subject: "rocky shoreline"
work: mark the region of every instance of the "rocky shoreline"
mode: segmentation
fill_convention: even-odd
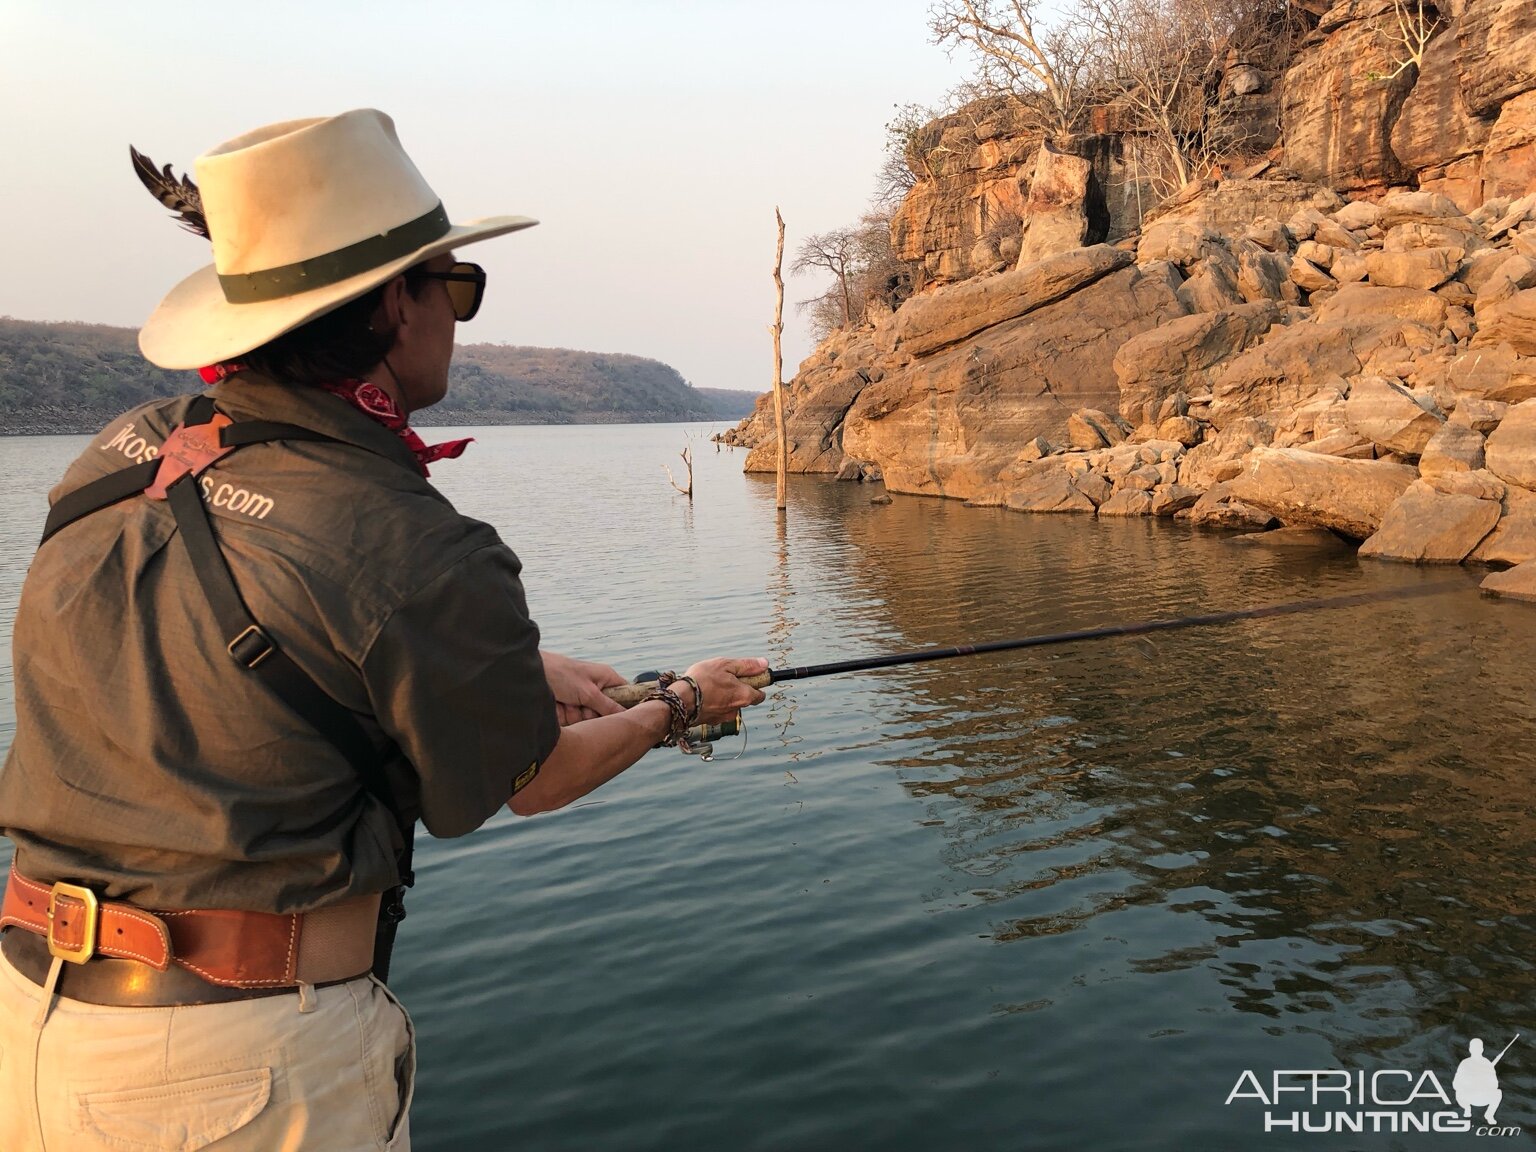
[[[1338,101],[1320,129],[1297,75],[1337,88],[1354,62],[1344,50],[1375,0],[1347,0],[1328,9],[1315,41],[1284,78],[1289,124],[1269,158],[1239,176],[1191,183],[1117,243],[1087,244],[1095,164],[1046,146],[1013,177],[1027,206],[1019,235],[930,265],[962,270],[816,348],[786,390],[790,470],[883,480],[888,489],[1040,513],[1170,517],[1208,528],[1260,531],[1283,525],[1325,529],[1382,561],[1488,565],[1487,591],[1536,600],[1536,115],[1536,64],[1536,7],[1472,0],[1434,48],[1447,70],[1405,87],[1385,125]],[[748,471],[776,468],[771,398],[763,397],[756,413],[722,439],[751,447]],[[963,251],[952,227],[930,237],[930,250]],[[1469,82],[1482,93],[1481,121],[1461,108]],[[972,180],[993,195],[1000,178],[979,162]],[[1308,165],[1308,140],[1322,132],[1332,151]],[[1476,36],[1498,26],[1503,57]],[[1362,155],[1337,154],[1355,131]]]
[[[1310,182],[1259,178],[1200,189],[1144,228],[1133,248],[1102,245],[1068,250],[1016,269],[938,287],[863,330],[830,340],[805,362],[790,389],[789,435],[793,470],[882,479],[892,491],[943,496],[1030,512],[1170,516],[1204,526],[1256,530],[1281,524],[1316,526],[1361,543],[1361,555],[1420,563],[1480,563],[1514,568],[1484,582],[1489,591],[1536,597],[1536,493],[1536,194],[1490,201],[1468,214],[1437,192],[1398,192],[1375,201],[1348,201]],[[766,405],[724,439],[753,446],[748,471],[775,467],[771,410]],[[1293,200],[1290,216],[1242,219],[1248,204],[1278,202]]]

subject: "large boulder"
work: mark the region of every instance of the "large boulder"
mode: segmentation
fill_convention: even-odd
[[[1419,464],[1421,475],[1427,477],[1443,473],[1476,471],[1483,468],[1485,460],[1484,436],[1472,427],[1461,423],[1448,421],[1439,426],[1423,449]]]
[[[1423,403],[1399,383],[1383,377],[1365,376],[1353,382],[1346,404],[1346,412],[1350,425],[1364,437],[1385,450],[1407,456],[1419,456],[1445,420],[1442,414]]]
[[[1154,420],[1163,401],[1178,391],[1197,392],[1209,388],[1216,369],[1253,343],[1284,317],[1283,308],[1266,301],[1213,312],[1179,317],[1125,342],[1114,356],[1114,370],[1119,383],[1121,415],[1135,424]]]
[[[891,329],[896,348],[912,356],[926,356],[994,326],[1022,317],[1063,299],[1132,262],[1131,254],[1105,244],[1073,250],[1007,273],[947,287],[907,301],[896,314]]]
[[[1527,601],[1536,601],[1536,562],[1527,561],[1512,568],[1491,574],[1483,580],[1481,586],[1482,590],[1501,597]]]
[[[1347,459],[1285,448],[1257,448],[1248,456],[1243,472],[1229,482],[1229,491],[1242,503],[1268,511],[1286,523],[1324,527],[1353,539],[1364,539],[1376,533],[1388,509],[1417,477],[1414,467],[1384,461]]]
[[[1384,197],[1379,203],[1380,214],[1377,226],[1388,232],[1404,224],[1414,224],[1452,227],[1469,234],[1474,234],[1474,227],[1457,204],[1449,198],[1434,192],[1421,190],[1412,192],[1395,192]]]
[[[1494,527],[1502,514],[1498,501],[1440,492],[1420,480],[1408,487],[1386,513],[1378,531],[1361,545],[1359,555],[1417,563],[1461,563]]]
[[[1018,266],[1022,267],[1081,247],[1089,240],[1090,226],[1088,203],[1096,188],[1092,164],[1084,158],[1057,150],[1047,142],[1039,149],[1026,203]],[[1104,240],[1102,233],[1095,240]]]
[[[1053,513],[1094,513],[1097,505],[1083,490],[1074,484],[1074,478],[1063,464],[1054,459],[1040,462],[1031,469],[1024,470],[1016,481],[1009,481],[1005,486],[1004,506],[1014,511]]]
[[[1520,357],[1509,344],[1495,344],[1485,347],[1477,347],[1458,353],[1447,365],[1444,375],[1445,383],[1463,396],[1469,396],[1496,405],[1516,404],[1536,397],[1536,357]],[[1485,410],[1477,409],[1478,415],[1486,422],[1487,416]]]
[[[1178,295],[1189,311],[1196,313],[1221,311],[1242,304],[1245,300],[1238,283],[1240,271],[1238,262],[1224,249],[1218,249],[1194,265],[1187,280],[1178,288]]]
[[[1469,557],[1472,562],[1506,565],[1517,565],[1536,559],[1536,493],[1512,486],[1506,488],[1502,501],[1503,513],[1495,529],[1477,547]]]
[[[1123,443],[1130,430],[1130,426],[1098,409],[1082,409],[1069,416],[1067,424],[1067,442],[1073,448],[1083,450],[1093,450]]]
[[[1138,241],[1136,256],[1137,263],[1145,264],[1157,261],[1168,261],[1183,269],[1189,269],[1210,253],[1224,247],[1220,235],[1203,223],[1174,218],[1150,223],[1144,228]]]
[[[1220,429],[1241,418],[1261,415],[1274,409],[1293,407],[1326,387],[1342,386],[1340,382],[1370,369],[1374,358],[1386,350],[1407,348],[1433,342],[1433,334],[1422,327],[1369,312],[1343,321],[1300,323],[1272,328],[1263,341],[1247,349],[1215,374],[1209,420]],[[1366,289],[1382,293],[1414,290]]]
[[[1444,325],[1447,312],[1446,301],[1432,292],[1410,287],[1381,287],[1365,284],[1344,285],[1316,311],[1317,322],[1397,319],[1409,321],[1437,330]]]
[[[1385,251],[1370,253],[1366,258],[1367,274],[1372,285],[1391,287],[1405,287],[1423,290],[1433,289],[1455,276],[1459,271],[1463,253],[1460,249],[1429,248],[1403,252]]]
[[[1237,288],[1246,302],[1272,301],[1300,302],[1290,277],[1291,255],[1263,250],[1256,245],[1252,248],[1241,248],[1237,254],[1239,265]]]
[[[1516,292],[1501,302],[1478,311],[1478,331],[1472,342],[1474,346],[1506,344],[1516,353],[1522,356],[1536,356],[1536,287]]]
[[[1392,19],[1394,0],[1349,0],[1328,10],[1285,74],[1282,97],[1282,129],[1285,165],[1306,178],[1324,182],[1342,190],[1374,190],[1408,182],[1412,174],[1392,150],[1389,132],[1413,84],[1412,70],[1392,75],[1396,70],[1391,41],[1380,33],[1383,21]]]
[[[1099,507],[1098,514],[1102,517],[1123,517],[1146,516],[1153,514],[1154,498],[1150,491],[1132,487],[1126,487],[1117,491]]]
[[[1501,479],[1526,489],[1536,489],[1536,400],[1526,400],[1509,408],[1502,422],[1488,437],[1485,448],[1486,468]]]
[[[1519,254],[1505,256],[1482,281],[1479,287],[1475,289],[1475,308],[1480,316],[1486,314],[1486,319],[1492,321],[1494,314],[1485,312],[1493,305],[1501,304],[1519,292],[1536,286],[1536,259]]]
[[[948,336],[972,328],[971,338],[951,343],[935,336],[932,327],[913,325],[908,331],[922,335],[918,346],[939,349],[896,369],[863,390],[844,420],[843,449],[855,458],[880,464],[889,490],[967,498],[994,492],[1003,469],[1016,460],[1020,447],[1039,436],[1052,445],[1065,444],[1068,419],[1080,409],[1117,410],[1120,396],[1111,362],[1121,342],[1183,312],[1175,293],[1177,273],[1167,264],[1143,268],[1121,266],[1069,295],[983,327],[950,302],[939,313]],[[1085,249],[1024,270],[944,290],[987,309],[988,319],[1018,308],[1018,292],[1007,309],[974,290],[1009,277],[1028,278],[1054,260],[1074,263],[1096,249]],[[907,303],[896,319],[917,303]]]

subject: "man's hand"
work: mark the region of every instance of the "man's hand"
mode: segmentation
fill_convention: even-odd
[[[626,683],[627,679],[609,666],[582,661],[553,652],[541,651],[545,675],[556,700],[559,725],[563,727],[585,720],[624,711],[623,707],[603,694],[604,688]]]
[[[719,724],[731,719],[742,709],[763,702],[765,694],[739,678],[753,676],[768,671],[768,660],[760,658],[716,658],[696,663],[688,668],[687,673],[697,681],[704,698],[698,721],[703,724]],[[691,691],[686,683],[680,681],[672,686],[673,690],[684,698],[685,706],[693,709],[695,705]]]

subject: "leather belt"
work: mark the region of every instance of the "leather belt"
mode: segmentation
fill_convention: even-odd
[[[116,961],[131,962],[141,978],[179,996],[189,987],[168,974],[192,978],[212,988],[234,989],[246,993],[332,983],[358,976],[370,970],[380,894],[371,894],[308,913],[279,914],[236,910],[147,911],[121,902],[103,901],[88,889],[67,883],[42,884],[19,875],[13,863],[0,912],[0,928],[17,927],[44,938],[47,953],[70,962],[65,969],[122,969]],[[37,947],[12,943],[7,932],[4,953],[21,967]],[[69,977],[77,987],[87,987],[95,977]]]
[[[99,955],[85,965],[63,964],[54,990],[59,996],[90,1005],[117,1007],[167,1007],[216,1003],[296,993],[292,987],[249,989],[215,985],[174,964],[163,973],[139,961],[112,959]],[[38,986],[45,985],[52,959],[45,938],[13,926],[0,934],[0,954],[23,976]]]

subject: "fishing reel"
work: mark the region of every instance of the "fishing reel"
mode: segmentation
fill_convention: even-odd
[[[699,756],[706,763],[714,761],[714,743],[723,738],[742,736],[741,749],[731,759],[738,758],[746,749],[746,729],[742,715],[739,711],[735,717],[720,724],[708,725],[697,725],[689,728],[677,745],[684,754]],[[651,670],[637,675],[632,682],[636,685],[650,685],[659,682],[660,672]]]

